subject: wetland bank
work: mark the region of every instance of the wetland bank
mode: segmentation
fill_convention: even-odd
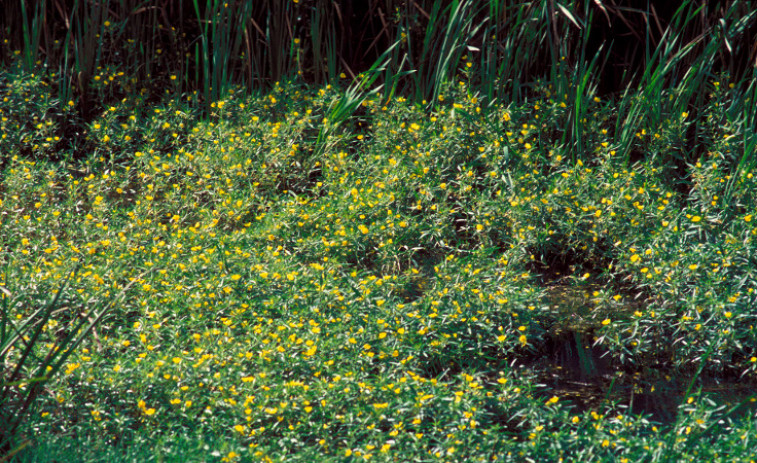
[[[66,3],[8,6],[8,16],[28,25],[1,45],[0,119],[0,461],[418,461],[754,461],[757,361],[757,179],[755,175],[757,84],[749,56],[757,15],[740,2],[684,2],[677,12],[618,9],[605,2],[387,1],[397,15],[389,17],[383,2],[366,2],[372,13],[358,29],[342,1],[271,2],[259,10],[248,2],[210,2],[189,12],[175,2],[146,10],[128,3],[78,2],[67,18],[82,28],[43,27],[45,14],[61,19]],[[592,48],[598,20],[621,17],[645,32],[649,53],[642,57],[610,45]],[[617,89],[604,80],[603,66],[640,65]],[[334,31],[370,34],[346,41]]]

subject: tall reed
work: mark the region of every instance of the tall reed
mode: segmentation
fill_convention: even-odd
[[[755,23],[755,11],[744,14],[737,2],[732,4],[725,10],[719,21],[710,21],[704,26],[695,23],[700,17],[710,15],[705,4],[687,1],[678,8],[656,47],[647,54],[646,63],[637,86],[629,85],[618,102],[619,115],[615,129],[615,142],[620,148],[622,156],[628,161],[634,145],[633,140],[642,128],[655,128],[666,118],[677,117],[690,111],[694,117],[698,108],[702,107],[708,93],[705,89],[706,83],[715,78],[714,71],[717,62],[728,64],[727,56],[734,55],[743,47],[742,37]],[[691,159],[697,155],[696,148],[702,124],[694,124],[694,133],[680,160]],[[654,157],[656,153],[648,153],[648,157]],[[730,23],[734,24],[730,28],[723,26]],[[646,43],[650,43],[648,31]],[[738,81],[740,76],[732,76]]]
[[[236,57],[240,55],[246,34],[246,27],[252,11],[252,6],[251,2],[231,3],[220,0],[207,0],[202,9],[199,0],[193,0],[197,21],[201,28],[200,39],[196,46],[195,56],[197,68],[202,70],[202,93],[208,110],[213,102],[221,100],[233,84],[244,79],[244,73],[238,72]]]

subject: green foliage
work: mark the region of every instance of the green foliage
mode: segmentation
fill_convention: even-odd
[[[350,3],[322,0],[145,4],[135,0],[5,5],[0,82],[0,298],[0,444],[2,461],[274,461],[474,461],[478,460],[749,461],[756,427],[753,386],[757,380],[757,307],[755,74],[741,65],[757,15],[737,1],[718,9],[690,0],[666,17],[661,13],[594,2],[370,1],[358,26]],[[644,35],[645,54],[613,91],[601,77],[618,59],[618,44],[595,36],[620,15]]]
[[[431,110],[396,96],[390,100],[359,87],[310,89],[289,83],[252,97],[239,91],[205,108],[183,98],[151,103],[137,97],[112,105],[82,129],[82,158],[47,145],[46,128],[23,123],[60,109],[44,79],[17,71],[4,74],[2,99],[33,102],[22,113],[4,113],[3,148],[26,154],[8,158],[2,172],[0,215],[3,221],[5,320],[29,329],[27,371],[5,387],[12,390],[24,379],[35,392],[31,412],[13,433],[14,445],[32,442],[13,457],[23,461],[123,459],[158,460],[159,448],[190,460],[338,460],[368,456],[377,460],[569,459],[665,460],[748,458],[755,430],[750,392],[733,387],[732,398],[721,395],[714,384],[752,384],[757,373],[753,213],[757,184],[751,172],[740,170],[745,138],[738,132],[750,115],[742,100],[751,96],[724,78],[711,81],[702,109],[703,156],[688,167],[688,189],[676,182],[664,151],[682,149],[681,130],[689,120],[685,114],[634,134],[633,145],[660,154],[629,165],[617,148],[611,130],[620,115],[613,102],[586,97],[582,141],[591,154],[580,155],[561,137],[570,106],[546,84],[536,87],[528,105],[484,105],[465,82],[440,94]],[[61,330],[73,336],[48,381],[32,383]],[[22,351],[14,349],[4,365],[17,364]],[[594,390],[576,389],[575,383],[594,384]],[[60,283],[79,266],[63,290]],[[365,82],[382,72],[378,65]]]
[[[69,294],[68,283],[75,275],[71,274],[65,277],[59,288],[47,288],[53,295],[49,302],[42,301],[46,294],[34,294],[29,291],[46,287],[44,280],[36,288],[11,280],[17,273],[13,268],[16,264],[12,253],[3,255],[4,270],[3,275],[3,286],[0,286],[2,310],[0,317],[0,408],[0,448],[5,453],[17,453],[16,445],[26,446],[29,442],[17,442],[21,428],[29,414],[36,411],[36,404],[43,393],[45,385],[61,371],[69,358],[123,293],[113,296],[109,290],[104,296],[107,302],[101,304],[102,294],[93,294],[87,299],[81,300]],[[23,272],[29,270],[24,264],[19,264]],[[74,308],[79,305],[84,306],[83,310]],[[29,241],[23,238],[21,244]]]

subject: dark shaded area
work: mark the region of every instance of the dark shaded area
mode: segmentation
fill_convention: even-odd
[[[586,39],[586,56],[591,57],[601,52],[607,60],[598,83],[599,95],[612,95],[622,91],[629,85],[638,85],[656,49],[662,42],[668,28],[672,28],[671,32],[680,34],[682,45],[710,37],[715,33],[721,33],[735,24],[720,21],[733,2],[725,1],[694,1],[689,7],[694,19],[682,26],[681,12],[686,11],[683,2],[644,0],[610,0],[599,2],[589,2],[590,24],[589,33]],[[747,75],[757,63],[757,27],[752,23],[740,38],[742,47],[731,46],[731,50],[718,55],[711,70],[713,75],[726,71],[733,76]],[[689,61],[704,48],[703,40],[696,45]],[[739,11],[746,14],[751,10],[747,2],[738,5]]]
[[[302,0],[298,3],[263,0],[255,2],[244,30],[244,52],[250,56],[229,63],[229,71],[253,87],[265,87],[279,80],[296,75],[307,82],[322,83],[328,79],[323,60],[328,53],[338,62],[330,64],[340,73],[353,77],[366,70],[405,32],[416,45],[422,41],[430,25],[430,13],[439,5],[442,21],[449,17],[451,0],[426,0],[409,2],[405,0]],[[55,65],[65,59],[61,44],[69,39],[69,52],[86,45],[71,39],[75,27],[92,28],[97,37],[104,30],[98,21],[107,18],[111,23],[124,22],[117,44],[106,33],[97,63],[82,63],[86,67],[66,77],[80,98],[82,118],[92,117],[98,103],[89,98],[89,81],[96,66],[129,65],[139,78],[138,85],[149,84],[161,88],[171,74],[183,75],[186,92],[201,89],[204,76],[193,58],[205,24],[197,20],[211,14],[206,3],[183,0],[142,2],[135,0],[108,3],[108,10],[100,15],[99,2],[77,2],[73,0],[34,2],[26,0],[27,27],[32,26],[36,14],[39,20],[37,57]],[[667,28],[680,35],[680,46],[734,25],[719,21],[733,4],[744,15],[750,12],[748,2],[692,0],[685,8],[693,13],[701,6],[693,19],[684,25],[681,19],[681,2],[639,0],[573,1],[564,6],[587,26],[582,31],[571,26],[567,35],[560,31],[570,20],[551,0],[534,5],[535,11],[542,7],[550,23],[552,47],[568,51],[568,60],[575,65],[583,43],[588,60],[601,50],[605,63],[599,83],[600,94],[613,94],[638,81],[649,63],[648,59],[662,40]],[[740,43],[729,44],[732,51],[718,54],[712,72],[727,71],[734,75],[742,75],[753,67],[757,45],[757,25],[753,21],[740,38]],[[25,49],[25,39],[20,27],[25,21],[19,2],[4,2],[0,17],[0,39],[7,40],[8,47],[0,47],[0,61],[7,64],[15,51]],[[523,4],[506,4],[497,18],[491,18],[488,1],[471,0],[477,21],[483,24],[497,20],[498,40],[503,43],[513,31],[511,17]],[[301,69],[297,69],[293,62],[282,64],[276,56],[295,52],[276,48],[291,46],[295,38],[303,52]],[[545,48],[541,66],[523,70],[534,80],[549,73],[553,52]],[[320,46],[314,43],[314,20],[318,28]],[[265,80],[249,81],[251,70],[259,77],[265,75]],[[231,9],[239,8],[244,1],[227,2]],[[473,45],[480,47],[487,38],[480,36]],[[420,66],[420,56],[410,56],[410,61]],[[397,53],[406,52],[402,41]],[[402,24],[410,27],[407,31],[398,30]]]

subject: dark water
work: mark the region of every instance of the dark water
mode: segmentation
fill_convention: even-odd
[[[594,342],[594,333],[597,317],[591,317],[588,293],[564,288],[552,288],[548,295],[548,300],[555,313],[555,323],[546,334],[538,356],[527,367],[536,373],[538,379],[545,387],[545,394],[556,395],[571,402],[580,410],[596,409],[610,406],[635,415],[644,415],[657,422],[668,423],[675,421],[680,406],[701,390],[696,400],[705,400],[733,416],[757,412],[757,384],[745,382],[738,375],[722,376],[672,374],[672,369],[663,365],[636,365],[632,368],[613,365],[608,351]],[[631,312],[637,310],[638,304],[630,304],[624,309]],[[617,311],[614,318],[619,316]]]

